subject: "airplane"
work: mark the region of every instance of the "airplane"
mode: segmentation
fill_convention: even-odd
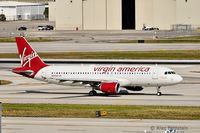
[[[157,87],[157,96],[161,96],[162,94],[160,90],[161,86],[169,86],[177,84],[182,81],[182,77],[174,72],[174,71],[166,67],[156,66],[151,65],[117,64],[79,64],[57,65],[59,66],[53,65],[48,65],[44,63],[36,52],[29,44],[24,37],[15,37],[19,54],[21,62],[21,67],[12,69],[12,71],[17,74],[27,77],[32,78],[50,83],[62,85],[81,86],[91,87],[91,91],[89,92],[89,96],[96,96],[98,90],[108,95],[114,95],[119,93],[121,88],[125,88],[131,91],[142,91],[144,87]]]

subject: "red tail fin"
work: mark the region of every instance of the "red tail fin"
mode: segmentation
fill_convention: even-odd
[[[44,67],[48,66],[43,62],[35,51],[28,43],[25,39],[26,38],[20,37],[16,37],[16,41],[18,49],[19,54],[21,61],[21,66],[23,67],[19,68],[13,69],[14,72],[20,74],[24,75],[25,76],[34,77],[37,72]],[[27,75],[26,76],[27,70],[29,74]],[[32,71],[32,73],[29,72]]]

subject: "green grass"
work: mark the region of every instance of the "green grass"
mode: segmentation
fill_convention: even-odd
[[[3,116],[6,117],[53,117],[74,118],[94,118],[95,116],[95,112],[99,110],[106,110],[108,114],[103,118],[111,118],[118,119],[116,118],[133,119],[168,119],[189,120],[200,120],[200,107],[194,107],[188,106],[190,107],[180,106],[145,106],[123,105],[80,105],[60,104],[3,104],[2,106]]]
[[[51,53],[39,53],[40,57],[44,59],[173,59],[189,59],[200,59],[200,50],[177,50],[173,51],[161,50],[159,51],[128,51],[130,52],[125,51],[121,51],[105,52],[63,52],[55,53],[57,52]],[[0,58],[19,58],[19,55],[16,53],[0,53]]]
[[[200,43],[200,36],[198,35],[194,36],[188,36],[178,37],[166,39],[158,39],[144,40],[144,43]],[[138,43],[138,40],[127,40],[125,41],[121,41],[117,43]]]
[[[28,42],[46,42],[57,41],[60,39],[54,39],[40,38],[26,38]],[[8,42],[16,42],[15,38],[14,37],[6,38],[8,37],[3,38],[5,37],[1,38],[3,37],[0,38],[0,43],[5,42],[3,43]]]
[[[4,85],[11,84],[13,82],[5,80],[0,80],[0,85]]]
[[[190,72],[196,73],[200,73],[200,71],[192,71]]]
[[[189,36],[177,37],[174,39],[200,39],[200,36],[196,35],[198,36]]]

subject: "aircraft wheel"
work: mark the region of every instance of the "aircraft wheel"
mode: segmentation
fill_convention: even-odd
[[[95,91],[90,91],[89,94],[89,96],[96,96],[97,94],[97,92]]]
[[[105,93],[104,92],[105,96],[109,96],[109,93]]]
[[[163,94],[161,92],[157,92],[157,96],[161,96]]]

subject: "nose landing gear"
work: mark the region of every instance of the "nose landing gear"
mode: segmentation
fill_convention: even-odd
[[[160,87],[161,89],[160,85],[157,89],[157,96],[161,96],[162,94],[160,91]]]

